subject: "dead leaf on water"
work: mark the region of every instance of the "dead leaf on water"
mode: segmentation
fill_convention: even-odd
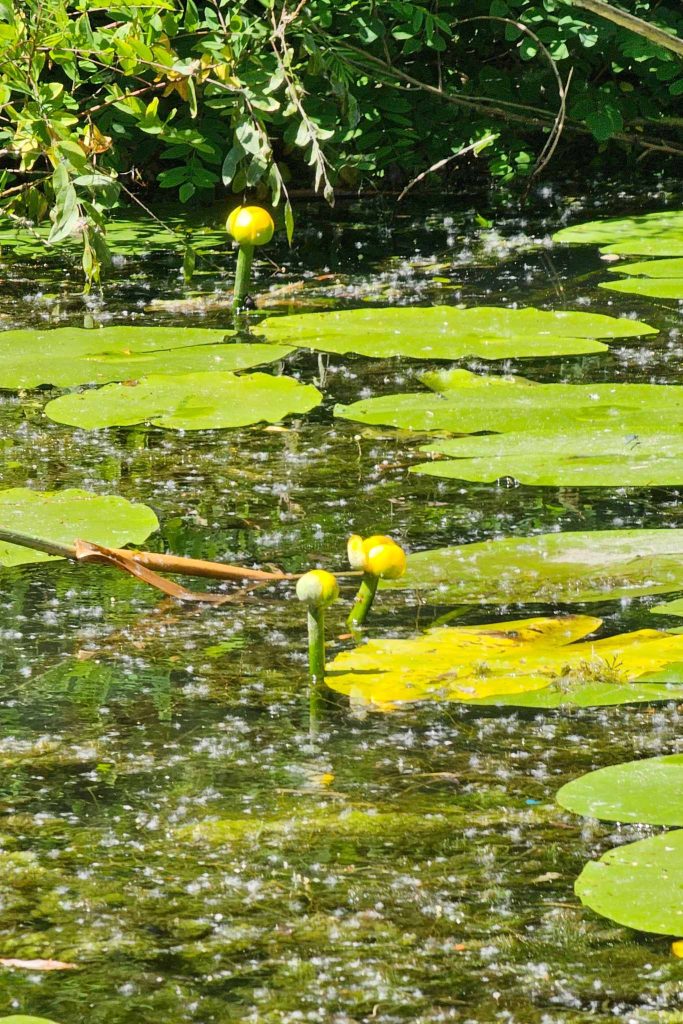
[[[26,970],[47,972],[51,971],[72,970],[77,969],[78,965],[71,963],[48,959],[38,959],[26,960],[14,958],[0,958],[0,965],[7,967]]]

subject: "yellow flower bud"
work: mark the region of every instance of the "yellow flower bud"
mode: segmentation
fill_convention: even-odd
[[[325,607],[335,601],[339,595],[339,589],[335,576],[326,571],[317,569],[308,572],[298,579],[296,586],[296,593],[299,600],[314,608]]]
[[[274,222],[269,212],[261,207],[253,206],[237,207],[229,214],[226,224],[226,229],[239,244],[256,246],[268,243],[272,238],[274,231]]]
[[[353,570],[361,570],[365,568],[365,563],[364,542],[362,537],[354,534],[350,536],[347,545],[347,552],[349,564]]]
[[[375,576],[386,579],[396,579],[402,576],[406,570],[406,555],[402,548],[389,537],[375,536],[366,540],[363,545],[365,557],[365,571]]]

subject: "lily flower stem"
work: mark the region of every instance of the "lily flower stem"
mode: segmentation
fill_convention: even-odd
[[[324,626],[324,608],[309,608],[307,617],[308,625],[309,659],[309,669],[311,680],[314,685],[322,683],[325,677],[325,649]]]
[[[251,272],[254,249],[254,245],[240,244],[238,252],[233,298],[233,310],[238,310],[243,307],[245,299],[249,292],[251,277]]]
[[[372,606],[375,596],[379,580],[378,576],[366,572],[363,576],[350,613],[347,620],[347,625],[352,631],[363,625]]]

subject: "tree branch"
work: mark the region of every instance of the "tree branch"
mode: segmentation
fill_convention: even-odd
[[[565,0],[572,6],[584,9],[614,23],[647,39],[657,45],[670,50],[683,58],[683,40],[652,25],[640,18],[615,7],[603,0]]]

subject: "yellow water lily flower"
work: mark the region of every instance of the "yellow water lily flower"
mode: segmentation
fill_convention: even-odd
[[[347,544],[348,561],[353,569],[360,569],[374,576],[386,579],[397,579],[405,573],[406,567],[406,556],[404,551],[392,538],[385,535],[373,535],[365,539],[357,535],[352,535]]]
[[[324,608],[336,600],[340,594],[336,578],[330,573],[324,570],[317,569],[310,571],[299,578],[296,585],[296,593],[299,600],[314,608]]]
[[[254,206],[235,207],[228,217],[226,224],[227,232],[241,245],[249,245],[254,246],[266,244],[271,240],[274,232],[274,222],[269,212],[262,207]]]

